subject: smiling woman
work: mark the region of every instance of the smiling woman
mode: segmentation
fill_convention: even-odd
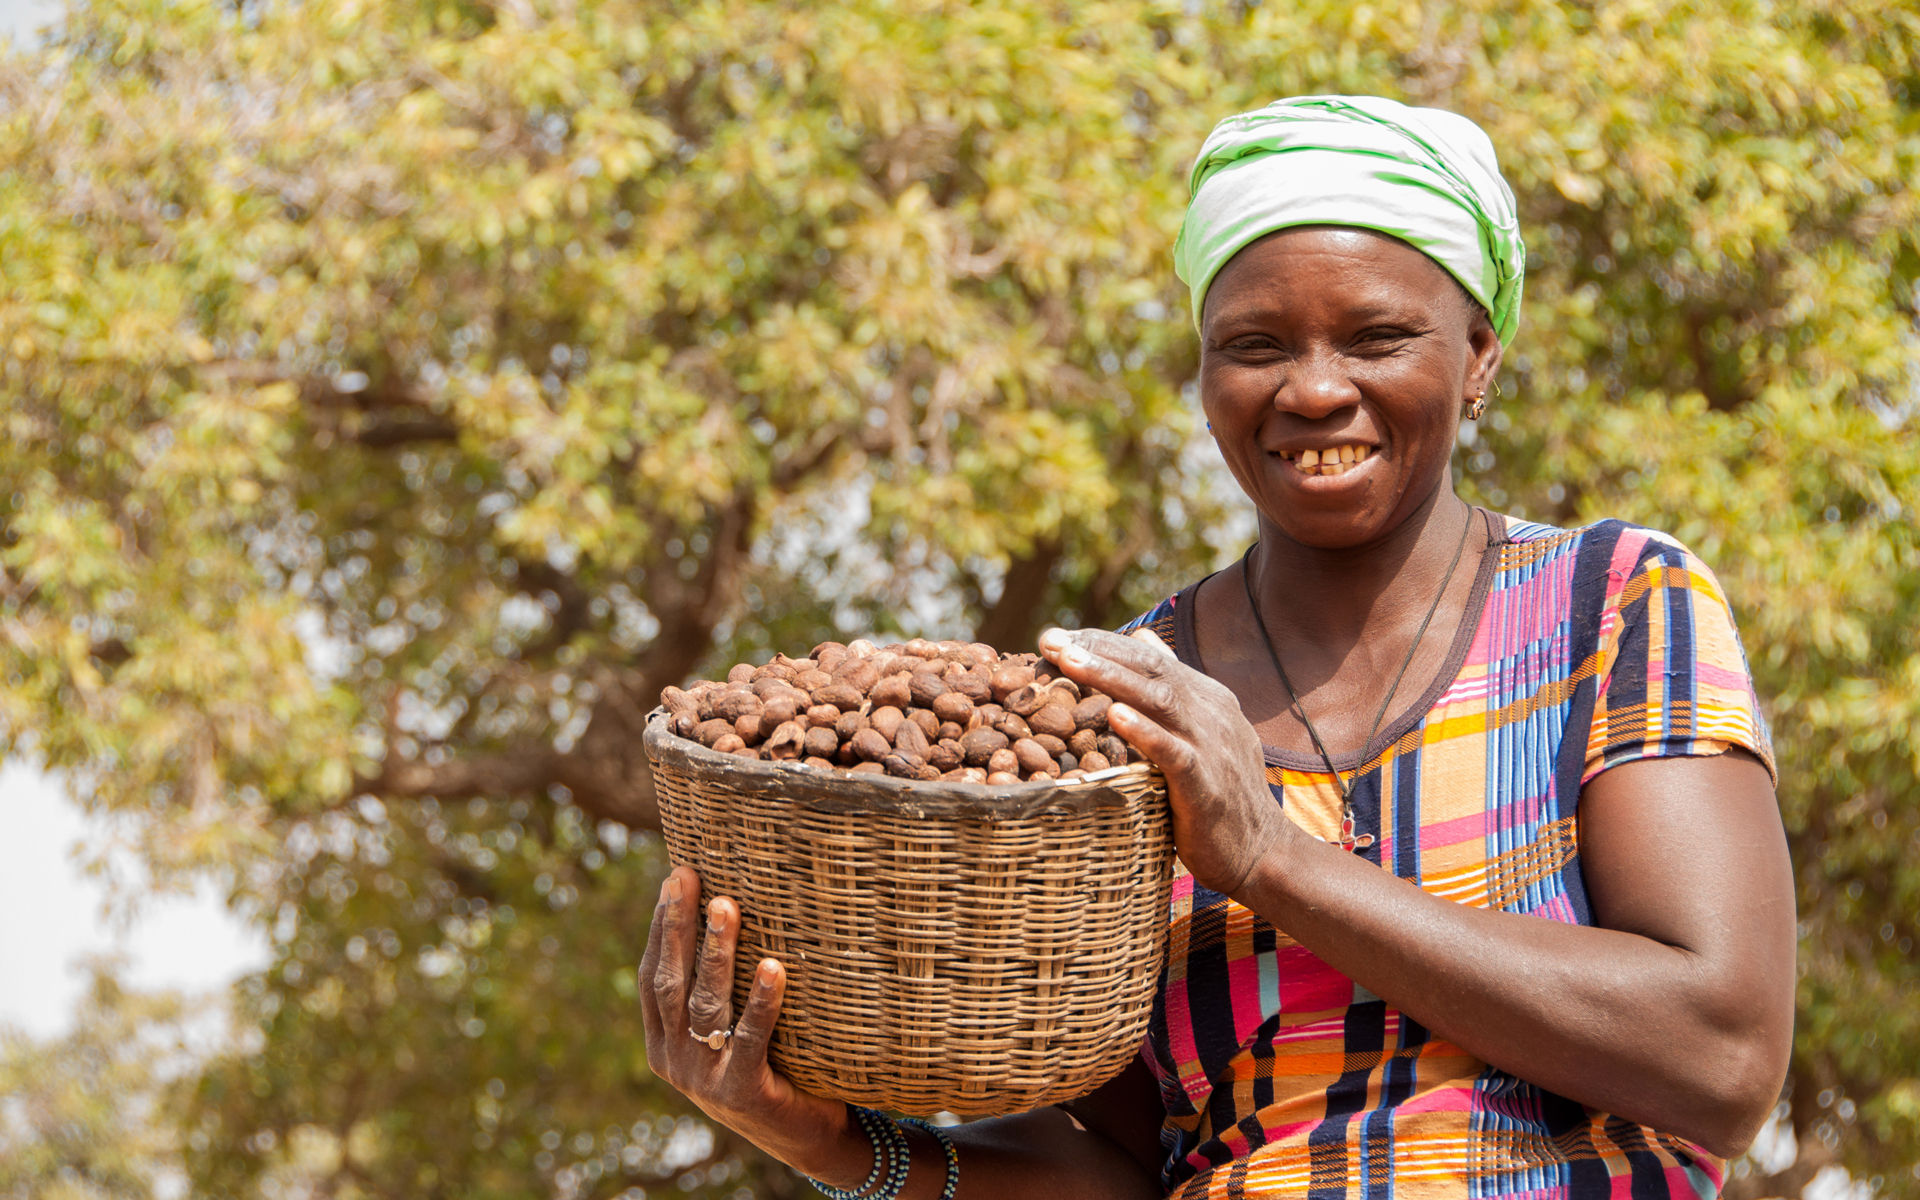
[[[797,1091],[764,1060],[786,975],[769,959],[724,1049],[650,1038],[654,1065],[712,1115],[844,1195],[883,1197],[1577,1197],[1688,1200],[1712,1195],[1777,1098],[1790,1047],[1794,908],[1767,736],[1725,598],[1707,567],[1668,536],[1615,521],[1564,531],[1468,507],[1450,488],[1450,459],[1462,418],[1476,418],[1515,330],[1525,251],[1486,135],[1460,117],[1369,98],[1305,97],[1223,121],[1202,151],[1176,255],[1201,334],[1201,399],[1223,457],[1258,511],[1260,539],[1241,562],[1170,597],[1123,632],[1050,630],[1040,647],[1070,678],[1115,697],[1108,723],[1165,771],[1179,855],[1167,969],[1142,1057],[1114,1081],[1066,1108],[921,1135]],[[709,1029],[727,1025],[738,906],[714,897],[697,955],[698,879],[683,869],[668,879],[642,971],[643,998],[664,1031],[696,1011]]]
[[[1476,418],[1514,331],[1524,255],[1485,135],[1461,118],[1372,99],[1306,98],[1222,122],[1197,164],[1180,265],[1195,289],[1203,403],[1224,458],[1260,513],[1260,541],[1238,566],[1186,589],[1134,624],[1174,650],[1177,667],[1109,634],[1049,635],[1071,673],[1132,701],[1109,719],[1168,770],[1183,863],[1174,903],[1175,957],[1146,1056],[1166,1117],[1162,1182],[1181,1196],[1332,1194],[1711,1196],[1779,1093],[1791,1028],[1793,906],[1766,736],[1725,599],[1708,569],[1669,537],[1615,522],[1564,531],[1471,509],[1452,493],[1449,463],[1462,417]],[[1664,833],[1682,826],[1726,849],[1703,858]]]

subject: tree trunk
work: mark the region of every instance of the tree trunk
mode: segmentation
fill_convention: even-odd
[[[1133,563],[1154,544],[1155,532],[1149,513],[1136,512],[1129,535],[1102,562],[1099,570],[1087,587],[1079,607],[1083,625],[1092,628],[1107,628],[1135,614],[1117,614],[1113,611],[1120,587]]]
[[[1043,607],[1052,583],[1051,572],[1062,554],[1058,542],[1037,543],[1029,555],[1014,558],[1008,568],[1000,597],[985,613],[975,631],[975,639],[1004,652],[1029,651],[1033,647],[1045,615]]]

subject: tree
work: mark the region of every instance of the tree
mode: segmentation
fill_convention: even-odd
[[[90,964],[91,984],[76,1012],[70,1033],[40,1042],[0,1026],[0,1195],[13,1200],[148,1200],[157,1185],[180,1174],[179,1141],[157,1112],[191,1072],[197,1057],[193,1025],[208,1015],[205,1007],[168,992],[149,996],[127,990],[119,981],[116,962],[98,959]]]
[[[1186,399],[1196,348],[1168,259],[1188,160],[1214,118],[1290,92],[1379,92],[1458,109],[1488,126],[1520,198],[1532,272],[1509,388],[1460,462],[1464,488],[1496,507],[1569,522],[1613,513],[1676,531],[1716,565],[1734,600],[1775,729],[1803,907],[1802,1015],[1790,1098],[1799,1174],[1737,1185],[1780,1190],[1829,1161],[1911,1193],[1920,1156],[1920,1031],[1895,998],[1913,991],[1920,827],[1913,450],[1920,16],[1895,6],[1715,4],[1169,5],[647,3],[595,0],[221,6],[175,0],[99,0],[72,8],[61,35],[0,74],[0,344],[9,399],[0,464],[4,735],[98,781],[94,804],[144,820],[156,867],[222,870],[275,926],[278,961],[247,993],[263,1046],[208,1070],[190,1115],[197,1183],[238,1195],[328,1137],[344,1191],[603,1195],[678,1170],[696,1190],[787,1186],[722,1141],[662,1131],[677,1102],[645,1074],[624,993],[660,860],[638,727],[660,686],[731,661],[856,630],[977,634],[1015,648],[1048,619],[1114,623],[1240,546]]]

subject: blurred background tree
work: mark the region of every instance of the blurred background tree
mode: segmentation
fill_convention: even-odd
[[[195,1068],[219,1015],[171,993],[143,994],[121,986],[118,962],[98,959],[88,964],[90,984],[67,1035],[41,1043],[0,1028],[0,1195],[13,1200],[144,1200],[158,1187],[178,1189],[181,1178],[180,1138],[161,1110]]]
[[[1736,1194],[1787,1195],[1836,1164],[1891,1194],[1920,1195],[1920,927],[1920,616],[1915,293],[1920,261],[1920,10],[1858,3],[1283,5],[531,0],[206,4],[180,0],[78,2],[45,45],[0,62],[0,420],[0,738],[86,781],[87,804],[135,823],[159,877],[209,871],[273,934],[274,965],[237,989],[243,1036],[161,1113],[199,1195],[792,1196],[796,1183],[700,1120],[646,1072],[630,985],[662,862],[638,729],[660,686],[737,660],[858,632],[976,636],[1017,649],[1046,622],[1112,624],[1242,549],[1248,526],[1193,418],[1194,337],[1168,259],[1191,155],[1216,118],[1292,92],[1376,92],[1459,110],[1488,127],[1518,193],[1531,253],[1527,308],[1501,401],[1461,449],[1462,490],[1493,507],[1568,524],[1613,514],[1674,531],[1714,563],[1736,603],[1776,737],[1802,903],[1801,1023],[1783,1119],[1796,1155],[1737,1167]]]

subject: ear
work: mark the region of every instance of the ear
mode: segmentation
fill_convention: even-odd
[[[1465,400],[1470,401],[1483,392],[1492,388],[1503,360],[1504,348],[1496,332],[1484,312],[1476,305],[1470,321],[1468,347],[1469,357],[1465,381]]]

